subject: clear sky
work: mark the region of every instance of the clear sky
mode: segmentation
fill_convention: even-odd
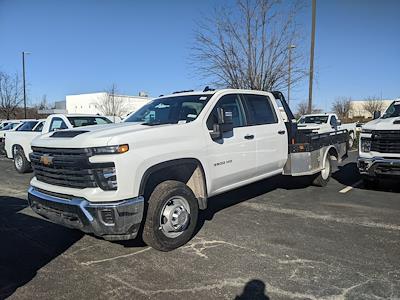
[[[189,63],[196,23],[208,16],[216,4],[230,3],[234,0],[176,0],[164,1],[149,0],[145,1],[103,0],[34,0],[0,0],[0,70],[8,72],[21,72],[21,51],[28,51],[33,53],[26,58],[30,103],[37,102],[44,93],[50,102],[65,99],[65,95],[101,91],[115,83],[121,93],[136,95],[140,91],[146,91],[152,96],[184,89],[202,89],[205,82],[193,74],[193,68]],[[314,100],[320,108],[329,109],[332,101],[339,96],[349,96],[357,100],[372,95],[388,98],[400,97],[400,0],[342,0],[333,1],[317,0],[317,27],[316,34]],[[298,22],[303,26],[304,34],[303,46],[309,51],[309,39],[311,16],[311,0],[305,0],[309,4],[299,16]],[[293,88],[293,99],[297,103],[308,98],[308,80]]]

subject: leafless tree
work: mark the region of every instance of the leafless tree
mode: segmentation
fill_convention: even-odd
[[[306,102],[302,102],[297,105],[297,110],[295,116],[297,119],[304,115],[308,113],[308,103]],[[322,110],[314,106],[313,107],[311,113],[321,113],[322,111]]]
[[[364,110],[368,112],[372,115],[373,115],[375,111],[382,111],[384,108],[384,104],[381,99],[380,99],[377,97],[369,97],[363,100],[365,101],[362,106]]]
[[[50,107],[52,106],[48,103],[47,99],[47,95],[45,94],[43,94],[42,98],[37,106],[36,106],[38,110],[44,110],[52,108]]]
[[[208,79],[214,85],[227,87],[263,90],[282,89],[288,86],[288,60],[289,46],[296,43],[299,39],[298,29],[294,19],[301,8],[298,1],[292,5],[288,11],[284,10],[280,0],[237,0],[235,9],[219,8],[209,19],[199,24],[199,28],[196,34],[192,58],[195,67],[203,77]],[[291,76],[292,85],[301,80],[307,73],[304,67],[304,56],[299,48],[291,56],[292,67]]]
[[[340,119],[344,120],[348,119],[350,113],[352,109],[352,107],[351,103],[352,99],[348,97],[340,97],[336,98],[332,105],[332,111],[337,114]]]
[[[1,117],[8,119],[15,117],[17,110],[19,106],[23,101],[23,91],[21,81],[19,78],[18,73],[12,76],[3,72],[0,72],[0,111]]]
[[[113,84],[109,90],[105,91],[105,93],[98,102],[98,107],[99,109],[102,113],[103,114],[107,116],[114,116],[121,117],[127,112],[123,99],[117,95],[117,89],[115,85]]]

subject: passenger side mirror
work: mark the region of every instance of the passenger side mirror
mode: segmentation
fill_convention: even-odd
[[[374,120],[380,118],[381,116],[381,112],[379,111],[375,111],[373,114],[373,118]]]
[[[210,132],[211,137],[213,140],[222,139],[223,135],[223,133],[232,131],[233,129],[233,116],[232,112],[228,111],[224,111],[224,109],[222,108],[217,108],[217,117],[218,119],[217,124],[213,124],[213,130],[214,131]]]

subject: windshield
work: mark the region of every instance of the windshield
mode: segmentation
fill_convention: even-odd
[[[302,117],[299,121],[300,124],[318,124],[327,123],[328,119],[328,116],[304,116],[306,117]]]
[[[19,125],[21,123],[11,123],[9,124],[2,129],[3,130],[9,130],[13,129]]]
[[[94,125],[108,124],[113,123],[109,119],[105,117],[95,116],[81,116],[79,117],[68,117],[68,119],[73,127],[78,127]]]
[[[36,125],[39,122],[37,121],[29,121],[25,122],[20,126],[15,130],[17,131],[32,131],[32,130]]]
[[[139,122],[145,125],[177,124],[188,123],[196,119],[204,107],[207,102],[212,96],[212,94],[206,95],[173,96],[154,100],[141,108],[126,119],[124,122]]]
[[[396,101],[398,102],[393,102],[388,108],[385,113],[382,117],[383,119],[387,118],[400,117],[400,101]]]

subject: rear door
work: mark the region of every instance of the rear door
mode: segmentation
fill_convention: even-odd
[[[256,143],[254,139],[255,133],[255,127],[247,127],[244,109],[240,97],[236,94],[229,94],[221,97],[216,104],[207,118],[206,124],[209,131],[213,130],[213,124],[217,122],[217,107],[223,108],[225,112],[231,112],[232,114],[234,127],[232,132],[225,132],[222,140],[212,140],[210,136],[207,136],[207,169],[209,170],[210,184],[209,193],[212,195],[234,187],[242,185],[244,181],[251,180],[255,173],[256,169]]]
[[[256,149],[257,153],[256,157],[256,176],[260,176],[275,173],[281,172],[287,160],[288,150],[288,145],[286,127],[281,117],[277,115],[278,108],[276,103],[272,102],[270,97],[265,95],[253,94],[241,94],[246,112],[247,120],[248,123],[254,133],[256,144]]]

